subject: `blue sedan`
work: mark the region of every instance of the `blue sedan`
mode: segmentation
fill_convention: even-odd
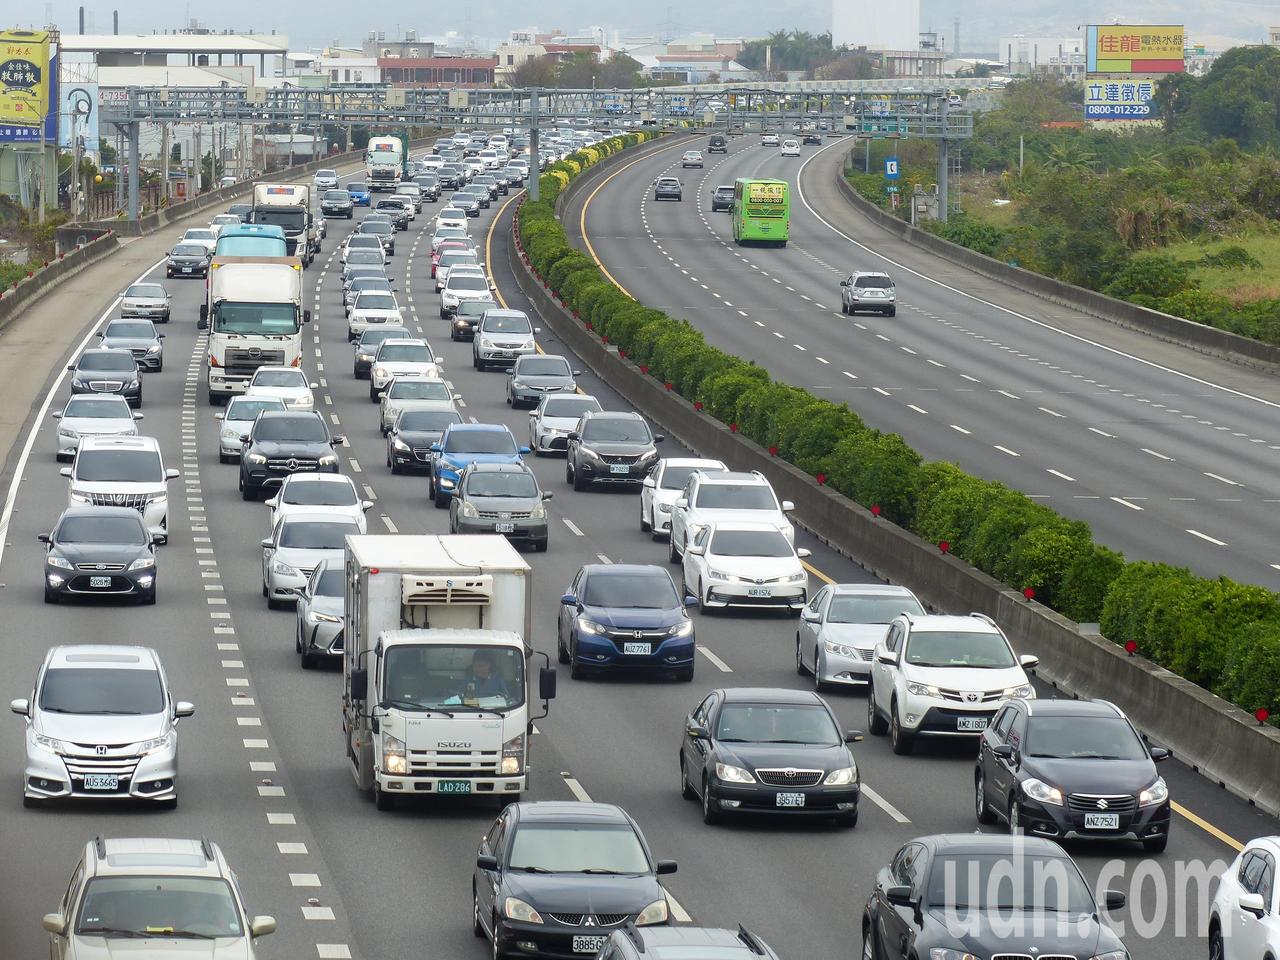
[[[522,455],[530,452],[528,447],[518,446],[509,428],[500,424],[455,423],[447,426],[439,442],[431,446],[431,455],[428,495],[441,510],[448,506],[463,470],[472,462],[499,463],[520,463]]]
[[[682,682],[694,679],[696,645],[693,624],[685,608],[697,603],[696,597],[681,597],[665,567],[650,565],[614,564],[590,564],[582,567],[561,599],[557,629],[558,661],[571,665],[571,677],[581,680],[589,671],[672,671]]]
[[[353,206],[362,206],[369,207],[371,204],[370,192],[367,184],[360,182],[352,182],[347,185],[347,191],[351,199]]]

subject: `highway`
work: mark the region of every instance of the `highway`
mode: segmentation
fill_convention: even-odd
[[[706,156],[706,169],[680,169],[681,152],[706,141],[688,141],[616,171],[599,188],[577,197],[563,218],[623,287],[645,303],[692,322],[711,343],[762,364],[777,378],[848,404],[873,427],[899,433],[928,459],[952,460],[975,474],[1006,483],[1065,514],[1091,523],[1097,539],[1133,558],[1158,560],[1273,588],[1280,586],[1276,470],[1280,463],[1280,389],[1271,376],[1129,331],[998,284],[897,239],[857,214],[839,192],[833,178],[852,142],[842,139],[804,148],[799,160],[760,146],[758,134],[731,139],[728,154]],[[728,213],[710,213],[710,191],[743,176],[778,177],[791,182],[791,241],[785,249],[734,246]],[[899,306],[896,318],[841,315],[839,282],[855,269],[886,270],[896,280]],[[683,202],[653,201],[651,182],[664,172],[679,175],[685,186]]]
[[[195,328],[201,281],[168,281],[175,298],[164,372],[147,378],[144,432],[160,439],[167,464],[183,470],[170,489],[170,543],[160,550],[156,607],[42,604],[40,533],[48,530],[67,500],[53,455],[53,421],[39,416],[28,459],[20,461],[0,569],[10,697],[22,697],[51,642],[114,641],[153,645],[165,663],[175,696],[195,702],[197,715],[181,724],[182,775],[178,810],[168,813],[103,802],[27,810],[21,806],[22,721],[14,716],[0,746],[0,858],[22,868],[0,901],[6,957],[33,958],[47,953],[39,917],[55,908],[83,843],[99,832],[109,836],[206,836],[220,843],[239,876],[251,912],[275,915],[281,930],[259,946],[263,958],[484,957],[490,949],[470,933],[470,881],[478,840],[497,811],[482,802],[437,800],[381,814],[354,789],[342,751],[337,672],[302,670],[293,651],[293,612],[269,612],[260,594],[259,540],[267,534],[267,507],[238,497],[235,467],[217,463],[218,424],[203,396],[202,337]],[[794,621],[779,615],[695,615],[701,651],[694,682],[572,680],[561,670],[560,692],[531,747],[533,797],[616,801],[636,816],[657,856],[680,861],[668,885],[677,919],[722,926],[745,922],[785,957],[847,956],[855,952],[861,908],[879,869],[905,840],[924,833],[972,830],[972,745],[922,746],[915,757],[895,757],[882,737],[854,747],[866,789],[858,828],[753,821],[710,828],[679,794],[676,754],[683,718],[709,688],[722,685],[807,685],[793,667]],[[370,532],[445,532],[447,515],[427,502],[425,477],[390,475],[366,383],[352,378],[335,251],[348,225],[334,220],[322,255],[304,277],[313,318],[303,366],[318,384],[318,408],[347,439],[340,465],[376,503],[369,515]],[[534,647],[553,654],[558,598],[580,564],[605,560],[665,563],[666,549],[639,531],[636,492],[572,493],[559,460],[529,458],[544,487],[555,491],[550,552],[526,555],[535,572]],[[414,328],[430,339],[470,418],[507,423],[523,438],[528,414],[505,407],[503,373],[476,373],[469,363],[470,345],[450,342],[429,277],[430,204],[425,206],[391,262]],[[1148,862],[1171,883],[1178,863],[1228,861],[1235,842],[1278,831],[1275,822],[1173,760],[1162,767],[1179,807],[1168,852]],[[515,200],[503,198],[474,225],[504,303],[525,310],[504,251]],[[1171,920],[1127,936],[1134,957],[1182,960],[1203,955],[1203,942],[1178,932]],[[1121,862],[1109,885],[1127,889],[1144,861],[1137,847],[1076,846],[1070,849],[1092,881]],[[691,245],[732,261],[687,204],[646,214],[651,222],[680,225]],[[800,531],[815,568],[836,581],[868,580],[867,574]],[[839,693],[828,696],[846,728],[865,727],[865,698]],[[1149,879],[1121,922],[1155,917],[1155,888]],[[580,384],[612,409],[627,402],[589,374]],[[1172,900],[1194,922],[1208,893],[1192,889]],[[745,305],[763,301],[737,279],[716,287]],[[106,295],[83,311],[104,321],[118,306]],[[48,394],[60,405],[68,386],[52,372]],[[549,354],[560,350],[545,328],[539,342]],[[668,441],[665,456],[685,453]],[[730,161],[748,165],[736,147]]]

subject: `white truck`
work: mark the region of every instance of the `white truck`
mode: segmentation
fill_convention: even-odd
[[[530,721],[542,717],[555,694],[556,673],[547,656],[535,679],[543,713],[531,719],[531,568],[504,537],[485,535],[364,535],[347,537],[342,710],[346,752],[357,788],[372,793],[378,809],[390,809],[401,796],[464,795],[497,798],[501,806],[519,799],[528,786]]]
[[[302,324],[310,322],[310,311],[302,307],[302,264],[298,258],[220,257],[210,262],[206,302],[201,305],[198,329],[210,331],[206,363],[206,384],[209,404],[220,404],[234,394],[243,393],[257,368],[263,365],[301,366]]]
[[[405,165],[404,143],[399,137],[372,137],[368,142],[365,155],[366,167],[366,177],[370,191],[386,191],[393,192],[400,182]]]
[[[320,248],[319,227],[311,206],[312,192],[309,184],[276,184],[260,183],[254,185],[251,223],[277,225],[284,230],[288,254],[300,258],[304,267],[309,265]]]

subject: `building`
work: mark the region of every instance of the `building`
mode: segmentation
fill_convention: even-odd
[[[496,65],[495,70],[495,80],[498,84],[510,86],[512,77],[516,71],[528,61],[537,59],[546,55],[546,49],[540,44],[534,43],[529,37],[514,37],[511,41],[500,43],[495,52]]]
[[[387,40],[384,31],[370,31],[362,45],[362,55],[369,58],[386,59],[396,58],[405,59],[432,59],[437,53],[437,44],[433,41],[419,38],[416,30],[406,30],[404,38]]]
[[[888,49],[874,50],[866,51],[880,60],[883,77],[887,79],[902,78],[939,78],[943,76],[943,63],[945,55],[942,50],[907,49],[899,50]]]
[[[264,77],[283,75],[287,71],[288,39],[284,34],[247,35],[201,33],[172,33],[164,34],[124,35],[62,34],[61,55],[69,61],[90,61],[101,67],[188,65],[197,67],[258,65],[257,76]]]
[[[1280,47],[1280,26],[1268,27],[1267,36],[1267,45],[1275,47]]]
[[[920,0],[899,0],[887,3],[882,0],[832,0],[831,12],[832,40],[834,46],[864,46],[896,51],[913,50],[918,46],[920,37]]]
[[[1028,37],[1021,34],[999,38],[997,56],[1008,68],[1011,75],[1028,76],[1035,72],[1049,69],[1054,65],[1071,65],[1073,56],[1085,57],[1085,44],[1082,36],[1065,38],[1057,37]]]
[[[403,57],[378,58],[377,62],[381,75],[381,81],[393,86],[416,87],[465,86],[472,87],[492,87],[495,83],[495,71],[499,62],[493,57],[442,56],[415,58]]]
[[[316,58],[314,65],[314,72],[325,77],[330,85],[359,84],[377,84],[382,82],[382,72],[377,58],[324,55]]]

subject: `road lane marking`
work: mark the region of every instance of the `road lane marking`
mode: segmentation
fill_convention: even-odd
[[[1196,530],[1187,528],[1186,532],[1198,538],[1224,548],[1228,543]]]
[[[380,518],[391,534],[398,534],[398,529],[390,517],[385,514],[381,514]]]
[[[1166,462],[1174,462],[1175,458],[1163,454],[1148,448],[1140,448],[1142,452],[1147,453],[1147,454]],[[1210,473],[1205,475],[1212,476]]]
[[[907,404],[908,408],[920,414],[927,415],[928,411],[914,404]]]
[[[574,535],[580,537],[584,536],[583,531],[571,520],[567,517],[561,517],[562,521]]]
[[[950,424],[951,429],[955,430],[963,434],[967,435],[971,435],[971,431],[963,427],[956,424]]]
[[[1115,438],[1116,436],[1098,428],[1090,426],[1088,430],[1106,438]]]
[[[723,673],[731,673],[734,671],[723,660],[704,646],[699,645],[696,649]]]
[[[876,791],[864,783],[861,787],[861,792],[873,802],[887,813],[897,822],[901,824],[906,824],[912,822],[892,804],[885,799]]]
[[[1117,497],[1110,497],[1109,499],[1134,511],[1142,511],[1144,508],[1123,498]]]
[[[1205,476],[1219,481],[1232,486],[1241,486],[1243,485],[1230,479],[1211,472],[1204,472]]]
[[[1049,468],[1047,472],[1069,482],[1076,482],[1075,478],[1070,476],[1055,469]]]
[[[1020,454],[1006,447],[996,444],[994,448],[1012,457],[1020,457]]]
[[[593,802],[590,796],[577,779],[568,772],[562,771],[561,776],[570,791],[578,801],[586,803]]]
[[[1056,418],[1064,418],[1064,415],[1048,408],[1042,407],[1038,407],[1037,409]]]

